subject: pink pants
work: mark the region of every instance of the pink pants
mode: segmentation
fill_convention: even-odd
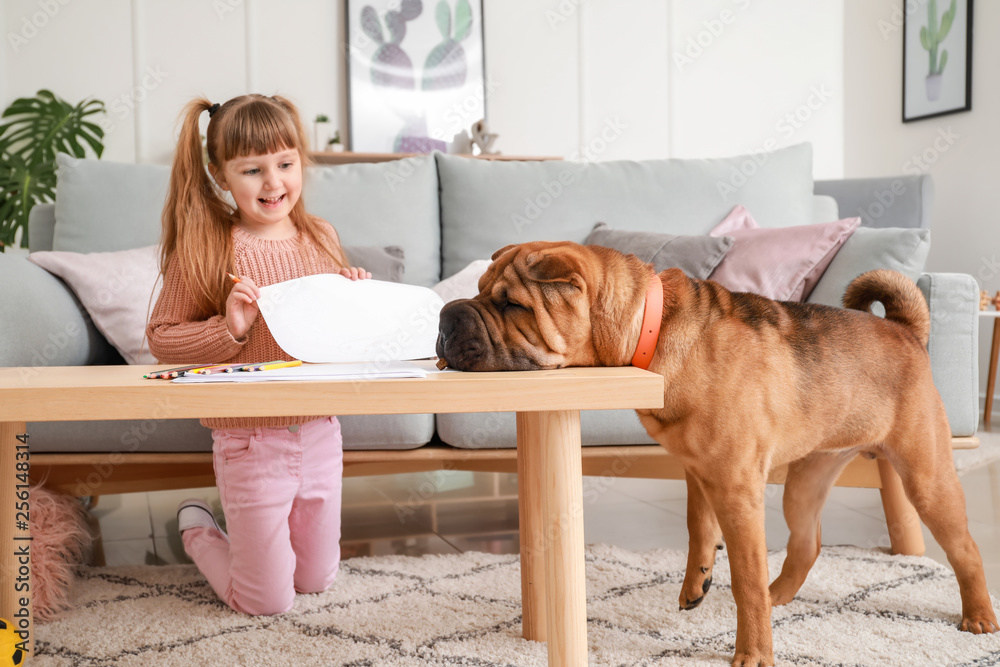
[[[290,611],[296,592],[313,593],[330,588],[339,569],[343,458],[340,425],[335,416],[288,427],[213,430],[213,459],[216,481],[226,519],[229,541],[214,528],[191,528],[181,535],[186,551],[221,599],[237,611],[254,615],[268,615]]]

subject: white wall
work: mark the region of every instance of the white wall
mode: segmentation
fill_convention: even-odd
[[[844,172],[847,177],[882,176],[923,172],[933,175],[935,191],[932,219],[932,244],[927,266],[929,271],[971,273],[991,294],[1000,289],[1000,224],[997,220],[997,183],[1000,172],[997,161],[1000,151],[1000,85],[997,80],[996,63],[1000,62],[1000,45],[995,38],[1000,22],[1000,3],[989,0],[974,3],[972,111],[902,124],[901,119],[902,41],[901,14],[902,0],[846,0],[844,33],[851,36],[845,55],[844,77],[847,84],[844,129]],[[980,330],[980,380],[984,389],[992,323],[982,322]]]
[[[843,0],[769,0],[484,0],[487,78],[496,85],[487,103],[490,127],[501,135],[495,147],[507,154],[550,155],[598,160],[721,156],[756,150],[771,136],[781,145],[814,141],[817,178],[838,177],[842,170]],[[305,119],[326,112],[345,135],[347,111],[344,57],[344,0],[211,0],[90,0],[4,0],[1,15],[11,33],[46,7],[55,8],[16,51],[6,39],[5,60],[0,62],[0,105],[45,86],[74,103],[90,95],[108,103],[110,128],[105,160],[167,163],[172,152],[178,114],[186,100],[201,94],[219,102],[249,90],[285,94],[298,103]],[[710,42],[689,68],[676,64],[689,38]],[[778,126],[788,113],[802,117],[792,133]],[[710,32],[726,11],[735,17],[718,35]],[[831,93],[818,107],[812,89],[819,86]]]
[[[713,157],[764,150],[767,145],[783,146],[804,142],[813,143],[815,178],[839,178],[843,172],[844,40],[842,0],[768,0],[703,0],[698,2],[675,0],[670,33],[673,56],[671,75],[671,137],[675,157]]]

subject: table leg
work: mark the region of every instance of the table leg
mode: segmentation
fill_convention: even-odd
[[[880,491],[889,532],[892,553],[898,555],[911,555],[920,556],[924,554],[925,547],[919,515],[906,496],[900,477],[887,459],[880,458],[877,460],[881,481]]]
[[[985,403],[984,408],[984,422],[987,426],[991,425],[991,413],[995,387],[998,363],[998,357],[1000,357],[1000,325],[1000,318],[995,318],[993,326],[992,343],[989,366],[989,370]]]
[[[546,641],[545,593],[544,528],[542,524],[544,512],[543,505],[542,476],[536,473],[542,469],[541,454],[544,446],[528,446],[533,442],[544,442],[544,436],[538,432],[537,413],[517,413],[517,454],[519,509],[519,525],[522,597],[522,634],[525,639],[542,642]]]
[[[526,456],[526,462],[537,463],[537,469],[525,465],[524,470],[529,496],[532,489],[541,489],[543,501],[525,504],[525,512],[535,515],[529,520],[529,526],[543,526],[540,536],[545,570],[544,577],[545,621],[548,645],[548,664],[552,667],[587,665],[586,595],[583,521],[582,462],[579,411],[550,411],[534,413],[519,413],[518,427],[524,427],[524,436],[519,436],[519,447],[525,451],[536,449],[537,455]],[[531,543],[528,550],[537,553],[539,545]],[[537,540],[540,532],[535,528],[533,532]]]
[[[0,617],[9,620],[19,633],[22,641],[20,647],[31,656],[34,650],[31,605],[30,552],[30,534],[28,528],[25,495],[28,486],[26,465],[27,457],[26,427],[25,422],[0,422],[0,502],[4,503],[5,509],[0,509],[0,549],[3,555],[0,560]],[[18,480],[18,463],[24,468],[22,477]],[[22,510],[18,510],[18,503],[22,503]]]

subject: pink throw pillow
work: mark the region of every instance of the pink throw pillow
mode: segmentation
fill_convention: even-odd
[[[786,301],[804,301],[820,279],[839,249],[861,223],[860,218],[850,218],[827,223],[779,228],[761,228],[745,208],[737,205],[724,220],[708,234],[713,237],[726,236],[735,238],[735,243],[709,278],[734,291],[755,293],[772,299]]]
[[[157,361],[151,354],[145,336],[146,317],[156,302],[162,284],[159,280],[158,246],[147,247],[115,252],[81,253],[65,251],[37,251],[28,255],[29,260],[64,280],[77,296],[99,330],[129,364],[153,364]]]

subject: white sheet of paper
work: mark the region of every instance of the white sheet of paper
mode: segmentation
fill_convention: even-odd
[[[287,368],[250,372],[238,371],[229,373],[197,374],[188,374],[171,380],[176,383],[250,382],[299,380],[300,381],[335,380],[426,377],[430,372],[407,361],[392,361],[383,363],[368,362],[358,363],[332,363],[310,364]]]
[[[439,313],[444,304],[440,297],[428,288],[398,283],[370,280],[353,281],[337,274],[317,274],[262,287],[258,307],[278,345],[293,358],[312,363],[404,360],[434,357],[438,329]]]

